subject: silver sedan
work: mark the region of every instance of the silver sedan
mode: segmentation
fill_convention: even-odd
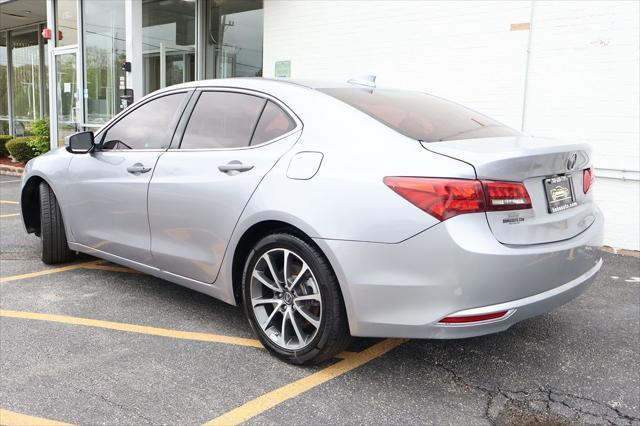
[[[303,365],[328,359],[346,347],[351,336],[425,338],[461,338],[499,332],[524,319],[548,311],[580,294],[600,270],[603,217],[593,200],[591,148],[587,145],[530,137],[460,105],[424,93],[376,88],[368,79],[339,84],[261,79],[233,79],[194,82],[155,91],[112,119],[96,133],[84,132],[69,136],[68,145],[28,162],[23,179],[21,206],[26,231],[41,236],[43,261],[48,264],[71,261],[77,252],[88,253],[199,291],[234,305],[243,305],[252,328],[265,347],[282,359]]]

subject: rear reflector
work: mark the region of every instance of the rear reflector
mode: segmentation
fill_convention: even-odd
[[[586,194],[590,189],[595,179],[595,176],[591,168],[583,170],[583,192]]]
[[[455,324],[480,322],[500,318],[505,316],[510,311],[501,311],[499,312],[481,315],[470,316],[450,317],[446,317],[439,321],[439,323]]]
[[[487,211],[501,211],[506,210],[529,209],[532,207],[531,200],[524,184],[516,182],[483,181],[484,187],[488,202]]]
[[[411,177],[384,177],[384,183],[401,196],[419,208],[441,221],[451,218],[460,214],[493,211],[528,209],[532,207],[530,198],[524,184],[516,182],[483,181],[477,180]]]

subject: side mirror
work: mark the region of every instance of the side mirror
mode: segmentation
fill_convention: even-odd
[[[67,150],[72,153],[81,154],[88,153],[93,149],[94,145],[94,135],[92,131],[88,131],[84,132],[76,133],[68,137],[68,146]]]

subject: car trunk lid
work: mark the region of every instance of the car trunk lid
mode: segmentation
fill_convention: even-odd
[[[527,245],[553,242],[571,238],[588,228],[596,218],[597,210],[593,202],[592,192],[583,193],[583,170],[591,168],[591,150],[589,145],[578,143],[566,143],[551,139],[519,136],[422,143],[427,150],[463,161],[474,167],[478,179],[489,180],[523,182],[531,198],[532,208],[524,210],[491,211],[486,213],[489,225],[496,238],[504,244],[517,245]]]

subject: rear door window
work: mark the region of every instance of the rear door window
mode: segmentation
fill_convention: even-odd
[[[257,124],[253,137],[251,141],[251,145],[256,145],[279,137],[289,132],[295,128],[295,123],[291,117],[281,108],[272,101],[268,101]]]
[[[180,149],[219,149],[245,147],[249,145],[255,127],[266,102],[264,98],[247,94],[230,92],[218,92],[213,91],[202,93],[195,106],[185,130]]]
[[[432,142],[462,139],[470,139],[521,135],[518,131],[508,127],[488,117],[457,104],[438,97],[419,92],[411,91],[380,89],[340,88],[325,88],[319,90],[356,108],[404,135],[414,139],[426,142]]]

